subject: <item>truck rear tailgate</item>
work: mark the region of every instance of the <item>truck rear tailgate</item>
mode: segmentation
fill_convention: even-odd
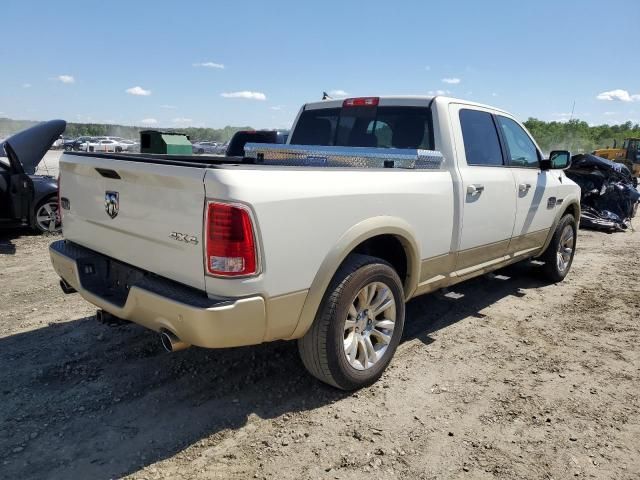
[[[60,161],[60,195],[62,200],[63,232],[65,238],[80,245],[139,268],[205,291],[202,235],[205,195],[203,181],[205,170],[202,166],[181,166],[121,160],[106,157],[65,154]]]

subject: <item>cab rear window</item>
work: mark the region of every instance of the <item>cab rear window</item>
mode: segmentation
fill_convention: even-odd
[[[354,107],[308,110],[302,113],[293,132],[290,143],[300,145],[339,146],[413,149],[433,149],[433,135],[430,109],[423,107],[370,107]]]

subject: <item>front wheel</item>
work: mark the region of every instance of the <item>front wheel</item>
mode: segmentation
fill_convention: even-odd
[[[562,281],[568,273],[572,264],[575,252],[577,233],[577,228],[576,221],[573,215],[567,213],[560,221],[557,226],[551,241],[546,250],[540,258],[545,264],[542,269],[546,277],[554,283]]]
[[[57,233],[61,231],[61,223],[58,210],[58,205],[56,197],[50,197],[38,205],[35,210],[33,225],[36,230],[40,232]]]
[[[374,383],[381,375],[390,362],[400,341],[404,325],[405,307],[402,283],[398,275],[391,265],[379,258],[356,254],[347,258],[332,280],[311,328],[298,342],[301,359],[310,373],[322,381],[344,390],[354,390]]]

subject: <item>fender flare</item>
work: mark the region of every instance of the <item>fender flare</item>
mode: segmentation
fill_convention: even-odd
[[[379,216],[367,219],[353,226],[343,234],[326,256],[316,274],[310,288],[291,339],[302,337],[311,326],[327,289],[336,272],[347,256],[361,243],[371,238],[381,235],[393,235],[402,243],[407,259],[407,275],[404,286],[405,300],[411,297],[417,286],[420,275],[420,251],[413,228],[405,221],[397,217]]]

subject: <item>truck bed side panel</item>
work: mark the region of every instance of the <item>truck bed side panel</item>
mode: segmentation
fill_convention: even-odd
[[[346,232],[359,223],[370,218],[389,216],[403,220],[411,227],[420,250],[419,259],[425,259],[449,253],[453,228],[453,187],[450,173],[444,170],[430,171],[388,169],[276,168],[229,167],[209,169],[205,178],[206,193],[208,198],[238,201],[249,205],[254,211],[263,254],[263,274],[258,277],[232,280],[206,277],[207,291],[222,295],[245,295],[260,293],[273,297],[309,288],[323,261]]]

